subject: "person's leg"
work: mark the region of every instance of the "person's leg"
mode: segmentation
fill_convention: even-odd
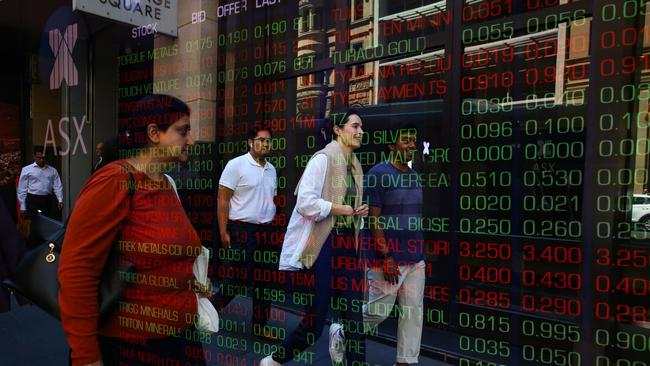
[[[332,256],[333,278],[335,283],[333,300],[338,302],[342,319],[341,323],[345,334],[345,350],[347,365],[364,365],[366,351],[363,316],[364,286],[363,274],[358,255],[353,243],[353,231],[334,239],[338,241],[332,242],[333,252]]]
[[[210,358],[207,352],[211,347],[204,351],[201,340],[210,339],[210,334],[192,328],[184,330],[179,338],[167,337],[159,339],[147,345],[147,350],[151,355],[160,355],[157,362],[155,356],[151,358],[155,361],[150,365],[161,365],[160,360],[165,360],[165,365],[192,366],[206,366],[206,359]]]
[[[31,220],[33,220],[37,212],[39,205],[36,196],[29,194],[27,194],[25,202],[26,206],[27,214],[27,218]]]
[[[98,341],[102,355],[102,359],[104,366],[118,366],[120,362],[120,352],[121,342],[119,338],[109,337],[105,337],[99,336]]]
[[[206,366],[206,361],[210,356],[207,351],[204,351],[202,342],[193,340],[194,339],[202,338],[202,336],[197,337],[193,332],[198,332],[194,329],[190,329],[182,332],[179,338],[170,337],[146,339],[125,339],[110,337],[99,337],[99,343],[102,354],[103,362],[104,366],[123,366],[121,365],[138,366],[170,365],[181,366]]]
[[[138,366],[145,365],[146,355],[148,349],[155,340],[146,340],[143,338],[133,338],[111,337],[99,336],[98,341],[102,355],[103,366],[123,366],[121,365]]]
[[[423,299],[425,283],[425,261],[420,261],[419,263],[406,266],[400,266],[404,278],[398,296],[398,300],[402,309],[402,313],[398,320],[397,343],[397,363],[417,363],[419,355],[423,325]]]
[[[53,218],[53,210],[52,212],[53,201],[52,196],[48,195],[44,196],[35,196],[39,198],[36,200],[37,206],[36,208],[42,212],[42,214],[48,217]]]
[[[384,275],[381,268],[377,267],[368,269],[367,273],[368,289],[368,301],[363,307],[363,318],[365,329],[367,334],[376,334],[378,325],[386,319],[391,312],[397,298],[397,295],[403,276],[401,276],[397,284],[391,284],[384,279]]]
[[[301,298],[305,299],[309,302],[305,307],[305,314],[302,320],[298,326],[284,341],[281,348],[283,354],[280,352],[274,354],[273,359],[280,363],[285,363],[293,359],[293,357],[313,344],[318,340],[321,335],[327,314],[330,307],[330,299],[331,289],[330,285],[331,269],[331,252],[329,238],[324,244],[322,249],[317,259],[311,269],[303,271],[305,274],[314,276],[314,285],[301,287],[303,294]]]
[[[39,212],[45,216],[51,217],[51,208],[50,210],[52,204],[51,200],[51,196],[27,194],[26,201],[26,205],[29,219],[33,220],[37,212]]]

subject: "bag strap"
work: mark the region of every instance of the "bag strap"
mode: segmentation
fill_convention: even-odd
[[[129,190],[129,197],[133,197],[135,190],[135,180],[133,175],[130,169],[125,164],[119,163],[115,163],[121,167],[128,173],[129,177],[129,182],[128,186]]]
[[[135,179],[131,170],[127,165],[120,163],[115,163],[124,169],[128,173],[129,179],[128,186],[129,208],[129,214],[132,210],[133,204],[133,197],[135,193]],[[125,216],[120,224],[120,232],[123,226],[126,222],[128,218],[128,214]],[[116,245],[113,245],[110,256],[116,253],[120,253],[117,251]]]
[[[163,174],[168,181],[170,185],[173,189],[177,197],[180,201],[180,196],[179,196],[176,184],[174,180],[171,176],[167,174]]]

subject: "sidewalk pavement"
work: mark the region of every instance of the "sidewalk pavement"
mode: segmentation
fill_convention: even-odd
[[[68,364],[68,346],[60,323],[35,306],[19,306],[12,300],[12,311],[0,314],[0,365],[15,366],[64,366]],[[249,352],[229,350],[226,343],[242,339],[241,335],[223,330],[212,336],[210,345],[204,345],[204,352],[210,355],[209,366],[241,365],[242,360],[247,360],[246,364],[251,365],[256,364],[266,353],[273,344],[256,339],[260,352],[256,353],[252,346],[248,346]],[[395,358],[395,347],[369,339],[366,344],[368,366],[391,366]],[[328,330],[326,326],[322,335],[315,344],[305,351],[314,353],[311,365],[331,365],[328,349]],[[251,300],[237,296],[229,306],[237,306],[247,310],[244,314],[250,314]],[[298,315],[287,312],[286,321],[283,326],[288,330],[295,328],[301,319]],[[222,326],[228,319],[246,323],[246,329],[251,329],[250,316],[237,318],[225,312],[221,319]],[[421,356],[419,365],[436,366],[445,366],[449,364]],[[305,362],[292,362],[284,366],[305,365]]]

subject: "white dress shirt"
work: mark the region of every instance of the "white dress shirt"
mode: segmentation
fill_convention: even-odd
[[[101,163],[102,165],[103,158],[104,157],[100,156],[94,167],[94,170],[97,170],[100,165]]]
[[[275,167],[268,161],[263,167],[254,159],[250,153],[246,153],[229,161],[223,171],[218,184],[234,191],[230,201],[229,220],[245,222],[255,224],[269,223],[273,220],[276,210],[275,204],[273,200],[277,192],[277,177]]]
[[[21,211],[26,211],[26,200],[27,194],[42,195],[50,195],[53,190],[59,203],[63,203],[63,187],[58,173],[55,168],[48,165],[41,168],[35,163],[34,163],[22,168],[17,191],[17,197],[20,204]]]
[[[296,204],[291,216],[284,239],[279,264],[279,270],[285,270],[294,271],[302,269],[303,265],[300,261],[300,256],[313,228],[314,223],[321,221],[328,217],[331,211],[332,203],[321,198],[328,164],[328,159],[326,155],[322,154],[318,154],[309,161],[303,174],[298,189]]]

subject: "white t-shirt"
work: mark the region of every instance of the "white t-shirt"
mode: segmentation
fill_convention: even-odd
[[[219,184],[234,191],[230,202],[229,219],[239,221],[256,224],[272,222],[276,209],[273,199],[277,192],[277,179],[276,170],[268,160],[263,168],[250,154],[246,153],[229,161],[224,169],[220,178]]]

